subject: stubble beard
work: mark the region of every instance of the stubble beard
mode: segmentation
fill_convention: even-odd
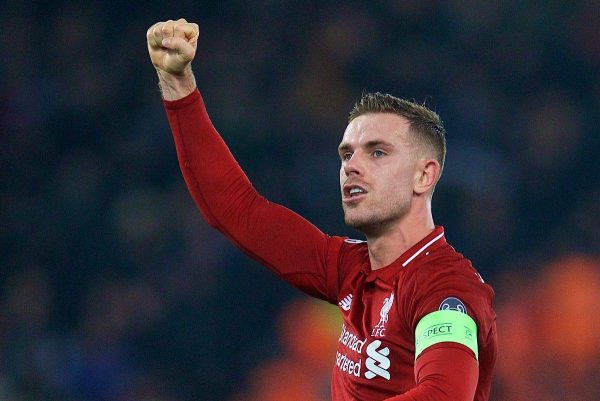
[[[375,207],[363,204],[356,205],[354,207],[343,205],[344,216],[345,224],[363,233],[368,237],[379,236],[389,230],[389,228],[402,219],[407,214],[410,209],[410,200],[398,200],[393,204],[388,204],[381,207]]]

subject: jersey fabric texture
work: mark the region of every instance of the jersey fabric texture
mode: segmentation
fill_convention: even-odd
[[[484,401],[489,399],[492,372],[497,350],[495,314],[492,308],[494,292],[481,278],[470,262],[447,243],[443,228],[439,226],[390,265],[374,271],[370,269],[367,242],[326,235],[299,215],[262,197],[252,186],[210,121],[200,94],[197,90],[183,99],[164,102],[175,143],[182,173],[192,196],[207,222],[228,237],[236,246],[287,282],[308,294],[339,306],[343,319],[332,376],[332,397],[334,401],[351,400],[470,400]],[[415,362],[415,331],[421,319],[431,313],[448,308],[467,315],[475,321],[478,358],[467,346],[453,342],[439,342],[424,349]],[[435,395],[426,388],[441,376],[448,390]],[[475,394],[467,394],[468,381],[474,381]],[[444,328],[435,326],[431,332],[443,333]]]

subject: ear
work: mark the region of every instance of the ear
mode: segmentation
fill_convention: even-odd
[[[441,170],[440,165],[438,161],[434,159],[422,159],[418,162],[416,178],[413,190],[416,194],[421,195],[429,191],[432,191],[440,175]]]

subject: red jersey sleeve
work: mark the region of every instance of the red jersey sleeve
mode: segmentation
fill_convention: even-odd
[[[475,354],[468,347],[452,342],[443,342],[426,349],[417,359],[415,365],[415,374],[419,365],[419,360],[427,355],[429,350],[442,346],[451,346],[463,349],[478,366],[479,370],[475,400],[488,400],[491,383],[491,375],[497,353],[496,316],[492,306],[494,295],[493,289],[483,281],[468,259],[453,250],[450,246],[446,247],[437,251],[440,255],[431,254],[433,261],[424,266],[415,266],[411,280],[412,288],[405,300],[405,315],[411,331],[414,335],[418,323],[427,315],[438,310],[455,310],[466,314],[473,319],[477,327],[477,337],[478,361],[475,360]]]
[[[478,378],[479,368],[470,350],[463,345],[448,343],[441,343],[430,347],[418,358],[415,364],[415,378],[417,386],[405,393],[385,400],[386,401],[472,401],[474,396]]]
[[[415,291],[413,297],[408,303],[408,316],[413,332],[421,319],[430,313],[440,310],[450,309],[459,311],[467,314],[476,322],[478,334],[478,343],[480,348],[488,345],[491,340],[490,335],[495,332],[496,315],[492,307],[494,293],[491,287],[483,282],[477,272],[466,259],[442,258],[439,263],[419,267],[414,276]]]
[[[336,304],[339,284],[337,270],[339,254],[344,238],[327,236],[299,215],[262,197],[253,187],[211,122],[199,91],[196,90],[185,98],[174,101],[163,101],[174,138],[179,164],[186,184],[191,195],[207,222],[222,233],[241,250],[270,269],[274,273],[292,285],[313,296]]]

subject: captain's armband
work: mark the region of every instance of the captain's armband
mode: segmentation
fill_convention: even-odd
[[[415,332],[415,359],[426,349],[435,344],[443,342],[453,342],[462,344],[472,350],[478,360],[477,326],[474,320],[468,315],[455,310],[438,310],[427,315],[422,318],[417,325]]]

